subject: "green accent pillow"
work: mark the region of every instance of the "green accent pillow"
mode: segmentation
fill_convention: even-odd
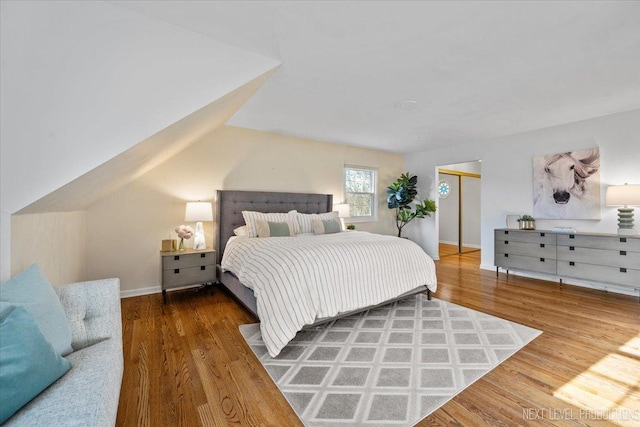
[[[68,371],[72,363],[61,357],[40,331],[32,315],[21,306],[6,306],[0,313],[0,379],[0,424],[3,423],[22,407]]]
[[[10,279],[0,283],[0,310],[10,306],[22,306],[32,315],[44,336],[53,346],[58,353],[64,356],[73,351],[71,346],[72,334],[62,305],[54,289],[43,275],[36,264],[32,264],[27,269]]]
[[[258,237],[286,237],[295,236],[295,232],[294,225],[292,221],[280,222],[272,222],[268,221],[258,220],[257,223],[257,227]]]
[[[321,234],[330,234],[337,233],[341,231],[341,224],[339,220],[332,219],[332,220],[313,220],[314,228],[314,234],[318,235]]]

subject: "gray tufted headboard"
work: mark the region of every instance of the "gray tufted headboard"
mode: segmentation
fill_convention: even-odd
[[[216,243],[216,255],[217,263],[220,263],[228,239],[234,235],[234,229],[245,224],[242,214],[244,210],[271,213],[282,213],[294,210],[303,213],[316,213],[331,212],[333,203],[333,195],[323,194],[244,191],[234,191],[218,190],[216,204],[216,222],[217,226]]]

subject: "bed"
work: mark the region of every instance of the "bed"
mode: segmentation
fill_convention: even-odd
[[[319,214],[330,212],[332,207],[332,195],[243,191],[218,191],[216,205],[217,234],[216,243],[220,282],[260,321],[268,351],[274,357],[300,329],[313,327],[325,322],[391,302],[419,292],[430,293],[436,289],[435,268],[432,260],[416,245],[404,239],[361,232],[344,232],[331,235],[261,238],[235,237],[233,229],[245,225],[242,212],[286,213],[292,210],[302,214]],[[390,245],[393,255],[400,249],[408,251],[408,257],[413,260],[410,274],[393,266],[382,269],[375,261],[387,257],[379,251]],[[343,276],[336,276],[322,264],[324,257],[340,263],[339,273]],[[303,268],[315,270],[318,280],[301,279]],[[298,267],[299,259],[291,263],[291,258],[305,258],[312,264]],[[245,264],[230,262],[241,252]],[[321,297],[323,293],[339,295],[328,299]],[[355,304],[347,294],[357,295]],[[297,289],[297,286],[309,286],[310,289]],[[364,297],[358,286],[365,287]],[[269,262],[262,263],[268,254]],[[287,299],[296,303],[283,303]],[[282,310],[292,311],[283,314]]]

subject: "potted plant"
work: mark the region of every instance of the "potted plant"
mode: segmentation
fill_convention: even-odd
[[[529,215],[524,215],[517,219],[519,225],[519,229],[526,230],[535,230],[535,218]]]
[[[396,225],[398,229],[398,237],[402,237],[402,229],[415,218],[423,218],[431,215],[431,213],[436,211],[435,201],[427,199],[415,204],[415,212],[411,205],[417,197],[417,176],[408,172],[401,175],[397,181],[388,186],[386,190],[388,207],[390,209],[395,209]]]

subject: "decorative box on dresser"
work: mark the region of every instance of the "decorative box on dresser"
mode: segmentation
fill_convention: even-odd
[[[557,276],[562,284],[563,278],[571,278],[640,291],[640,236],[625,236],[614,234],[586,233],[556,233],[545,230],[527,230],[495,229],[495,258],[496,272],[500,268],[542,273]]]
[[[161,252],[162,284],[163,301],[166,302],[166,291],[169,289],[201,284],[213,284],[216,280],[215,250],[211,249],[199,250],[188,249],[183,251]]]

